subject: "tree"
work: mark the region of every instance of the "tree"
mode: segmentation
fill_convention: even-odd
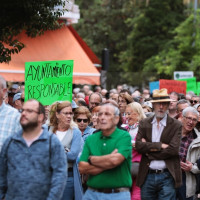
[[[144,3],[142,8],[138,11],[138,15],[134,18],[128,20],[128,24],[132,29],[128,36],[127,50],[121,53],[121,66],[124,71],[124,76],[130,84],[141,84],[146,80],[147,84],[152,76],[156,75],[156,70],[152,71],[151,67],[149,66],[148,70],[144,71],[144,64],[148,59],[162,51],[164,48],[167,49],[169,44],[168,42],[173,38],[175,34],[173,31],[185,18],[183,0],[167,0],[163,1],[157,0],[150,0],[147,7]],[[130,72],[135,72],[134,74]]]
[[[194,71],[197,78],[199,79],[200,73],[200,15],[199,17],[200,11],[198,11],[196,15],[192,14],[175,29],[174,32],[175,36],[172,40],[168,42],[168,48],[164,48],[161,52],[147,60],[144,65],[144,69],[147,71],[151,70],[158,73],[154,78],[158,78],[158,76],[162,76],[162,77],[171,79],[174,71]]]
[[[60,9],[54,10],[54,6],[60,6],[64,8],[65,2],[61,0],[14,0],[16,1],[10,0],[2,0],[0,10],[0,62],[9,62],[11,59],[11,54],[19,52],[24,46],[21,42],[16,39],[16,37],[21,31],[25,31],[27,35],[31,37],[35,37],[42,34],[47,30],[53,30],[58,28],[62,25],[56,20],[62,15],[64,10]]]
[[[78,32],[85,41],[92,49],[96,53],[99,58],[101,58],[102,51],[104,48],[108,48],[110,53],[110,64],[108,72],[107,84],[110,89],[118,84],[125,82],[121,78],[120,67],[119,58],[120,52],[126,49],[126,43],[127,33],[129,33],[132,28],[127,26],[126,21],[129,18],[131,18],[135,15],[133,7],[134,3],[132,0],[94,0],[88,1],[80,0],[76,0],[76,4],[80,6],[81,18],[78,24],[74,26]]]
[[[118,85],[116,84],[127,83],[133,85],[141,85],[144,81],[148,82],[150,80],[149,75],[153,76],[156,72],[151,70],[149,71],[144,71],[144,63],[153,56],[156,55],[169,45],[169,41],[175,36],[174,30],[185,18],[183,0],[167,0],[163,1],[157,0],[143,0],[139,1],[133,0],[121,0],[117,1],[113,0],[93,0],[89,2],[82,0],[77,0],[76,3],[79,4],[81,12],[81,18],[79,23],[76,28],[79,33],[86,42],[100,58],[102,49],[106,47],[110,50],[110,66],[108,76],[107,85],[111,87]]]

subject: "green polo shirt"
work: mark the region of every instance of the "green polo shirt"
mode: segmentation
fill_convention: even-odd
[[[98,189],[103,188],[112,188],[127,187],[131,187],[132,183],[131,175],[130,171],[131,167],[131,154],[132,150],[131,139],[130,134],[126,131],[116,128],[114,132],[108,137],[106,137],[102,135],[102,131],[97,132],[94,134],[88,137],[85,143],[82,154],[80,158],[80,162],[81,161],[89,162],[88,161],[89,156],[101,156],[109,154],[115,150],[116,149],[118,149],[118,153],[122,154],[125,158],[125,160],[118,166],[112,169],[106,170],[101,173],[97,175],[90,175],[87,184],[89,187],[98,188]]]

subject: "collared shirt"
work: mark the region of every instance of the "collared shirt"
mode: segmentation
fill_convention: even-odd
[[[80,158],[80,161],[88,162],[88,158],[92,155],[97,156],[101,156],[111,154],[117,148],[118,152],[124,156],[125,160],[118,166],[109,170],[106,170],[101,173],[97,175],[90,175],[88,179],[87,184],[89,187],[101,189],[99,188],[112,188],[127,187],[131,187],[132,183],[131,175],[130,171],[131,165],[131,150],[132,152],[131,138],[128,132],[121,129],[116,128],[114,132],[109,136],[104,136],[102,135],[102,131],[99,131],[94,134],[90,135],[85,142],[82,154]]]
[[[21,113],[20,115],[19,111],[12,107],[7,105],[3,102],[1,106],[0,107],[0,152],[2,147],[2,146],[7,137],[17,132],[21,129],[21,126],[19,122],[20,117]]]
[[[179,154],[180,159],[182,162],[186,162],[186,158],[188,149],[190,145],[194,139],[194,133],[192,130],[190,133],[183,137],[181,139]]]
[[[162,120],[158,123],[156,119],[156,115],[154,118],[152,122],[151,121],[152,125],[152,142],[160,142],[160,140],[164,127],[166,127],[167,117],[167,113]],[[166,165],[164,160],[153,160],[152,162],[151,160],[150,167],[152,169],[162,169],[166,168]]]

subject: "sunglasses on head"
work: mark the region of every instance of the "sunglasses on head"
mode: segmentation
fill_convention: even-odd
[[[76,120],[79,124],[82,120],[85,124],[86,123],[88,122],[88,119],[81,119],[79,118]]]
[[[190,100],[191,105],[192,104],[195,103],[195,104],[199,102],[196,100]]]

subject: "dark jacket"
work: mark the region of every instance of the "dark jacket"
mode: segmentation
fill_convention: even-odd
[[[136,140],[136,148],[139,153],[143,155],[141,160],[137,182],[137,186],[141,187],[144,182],[146,177],[148,173],[149,167],[151,160],[164,160],[169,171],[173,177],[175,182],[175,186],[176,188],[181,186],[182,180],[181,170],[180,166],[179,151],[180,142],[182,127],[181,123],[177,120],[167,116],[167,122],[166,126],[163,131],[160,140],[160,142],[152,142],[152,125],[151,123],[154,117],[154,116],[142,120],[139,124],[139,128]],[[162,149],[161,146],[162,142],[163,143],[170,145],[166,149]],[[141,140],[143,137],[146,141],[147,142],[142,142]]]

